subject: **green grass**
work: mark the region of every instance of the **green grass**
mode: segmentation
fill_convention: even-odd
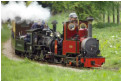
[[[2,67],[1,70],[2,68],[1,75],[2,73],[1,77],[2,81],[120,81],[121,79],[121,70],[117,71],[104,70],[96,69],[85,70],[81,72],[69,71],[71,70],[66,69],[62,69],[53,67],[49,67],[48,65],[41,66],[38,64],[34,62],[32,62],[26,59],[27,60],[21,61],[14,61],[10,60],[4,56],[2,56],[2,64],[1,62]]]
[[[54,20],[56,20],[58,22],[57,27],[57,31],[58,31],[62,33],[63,29],[63,25],[62,22],[64,22],[68,20],[68,13],[61,13],[59,14],[58,14],[53,17],[53,16],[49,19],[48,24],[51,29],[52,27],[51,21],[52,22]]]
[[[113,67],[117,68],[121,67],[121,25],[118,26],[112,27],[108,27],[99,29],[97,28],[93,29],[93,37],[98,38],[100,42],[100,46],[101,54],[106,58],[106,62],[104,66],[107,67],[113,68],[111,67],[115,68]]]
[[[1,29],[1,35],[2,33],[1,38],[1,43],[2,43],[8,40],[8,37],[9,39],[11,34],[10,30],[8,30],[7,24],[3,24],[2,28]]]
[[[108,68],[106,69],[83,69],[83,71],[82,72],[78,72],[72,71],[68,69],[62,69],[54,67],[51,67],[47,65],[41,66],[37,63],[26,59],[22,61],[14,61],[9,59],[2,54],[1,57],[1,80],[4,81],[120,81],[121,79],[121,25],[113,25],[115,26],[109,25],[104,26],[106,27],[100,28],[93,27],[93,37],[98,38],[100,42],[100,46],[101,54],[106,58],[106,62],[103,66],[104,68]],[[64,14],[60,14],[53,17],[49,20],[49,27],[51,22],[51,21],[56,19],[58,22],[59,23],[57,27],[58,27],[57,29],[58,31],[62,31],[62,26],[61,22],[68,19],[68,15],[66,13]],[[2,45],[6,40],[8,40],[10,36],[10,30],[8,29],[6,24],[3,25],[4,28],[1,29],[1,41]],[[111,68],[115,68],[115,69],[119,68],[119,70],[111,70]],[[80,69],[82,69],[81,67]]]

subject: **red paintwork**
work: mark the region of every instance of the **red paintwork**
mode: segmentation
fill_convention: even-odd
[[[79,35],[79,37],[87,37],[87,33],[88,33],[86,28],[82,29],[83,28],[80,28],[78,33]]]
[[[66,40],[66,23],[64,23],[64,31],[63,29],[64,33],[64,40]]]
[[[72,31],[68,29],[68,25],[71,23],[72,23],[72,22],[68,22],[64,23],[64,28],[63,32],[64,30],[64,36],[63,45],[62,49],[63,47],[62,55],[66,55],[67,53],[78,54],[80,53],[81,47],[81,43],[86,37],[87,39],[87,35],[88,31],[87,30],[88,26],[88,22],[86,21],[80,21],[78,22],[73,22],[74,23],[76,27],[75,30]],[[101,57],[89,58],[85,57],[87,58],[81,57],[80,61],[79,59],[78,61],[78,57],[76,57],[76,65],[77,67],[79,65],[79,61],[85,65],[83,66],[86,67],[101,67],[101,65],[105,62],[105,58]],[[75,41],[69,38],[71,38],[76,34],[80,35],[79,36],[79,39]],[[83,29],[79,27],[81,23],[85,23],[87,26],[87,28]],[[91,61],[94,61],[95,63],[93,66],[91,63]],[[69,65],[72,65],[72,63],[70,60]]]
[[[71,22],[68,22],[64,23],[64,34],[63,47],[63,53],[61,54],[66,55],[66,53],[80,53],[80,48],[81,50],[80,46],[80,42],[81,43],[83,38],[84,40],[87,35],[87,29],[86,28],[84,29],[79,29],[79,27],[81,23],[85,23],[86,25],[89,24],[85,21],[80,21],[78,22],[73,22],[75,24],[76,27],[73,31],[69,30],[68,25],[71,23],[73,23]],[[72,37],[76,34],[80,35],[79,36],[79,40],[77,41],[72,40],[69,38],[74,38]],[[74,48],[69,48],[69,45],[72,45],[73,47]]]
[[[80,19],[79,24],[80,26],[81,23],[85,23],[87,26],[88,29],[88,22],[86,21],[81,21]]]
[[[63,42],[63,55],[66,55],[66,53],[79,53],[80,46],[79,45],[79,41],[66,40],[64,41]],[[77,41],[77,45],[76,43]]]
[[[81,39],[80,37],[80,42],[81,42],[85,39],[87,38],[82,37]]]
[[[66,30],[67,35],[67,39],[73,38],[72,37],[76,34],[78,34],[78,28],[77,23],[75,23],[76,27],[73,31],[71,30],[69,30],[68,25],[70,24],[67,24],[67,32]]]
[[[55,40],[55,54],[57,54],[57,40]]]
[[[78,57],[76,57],[76,65],[78,68]]]
[[[79,38],[83,37],[87,37],[87,33],[89,33],[87,31],[88,26],[88,22],[84,21],[78,21],[80,22],[68,22],[64,23],[64,40],[68,40],[76,34],[80,35],[79,36]],[[68,26],[69,26],[70,23],[76,24],[75,25],[76,27],[73,31],[69,30]],[[87,28],[84,29],[80,28],[79,30],[79,27],[81,23],[85,23],[87,26]]]
[[[72,64],[72,62],[69,62],[70,67]]]
[[[82,58],[80,59],[81,63],[84,63],[84,67],[101,67],[101,65],[105,62],[105,58],[101,57],[97,57],[99,58]],[[91,65],[91,61],[95,61],[95,64],[93,65]]]
[[[80,47],[80,41],[77,41],[77,48],[76,46],[77,50],[77,53],[80,53],[80,49],[81,45]]]

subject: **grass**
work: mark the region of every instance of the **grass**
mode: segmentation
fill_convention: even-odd
[[[106,62],[103,66],[104,68],[108,68],[106,69],[83,69],[83,71],[82,72],[78,72],[72,71],[68,69],[62,69],[54,67],[51,67],[47,65],[40,66],[39,64],[34,62],[27,59],[26,59],[22,61],[14,61],[9,59],[2,54],[1,55],[1,81],[120,81],[121,79],[121,25],[116,25],[111,27],[111,25],[108,25],[102,28],[98,28],[94,27],[93,30],[93,37],[98,38],[100,42],[100,46],[101,54],[106,58]],[[57,29],[58,31],[62,31],[62,27],[61,22],[68,19],[68,15],[66,13],[64,14],[60,14],[55,16],[51,18],[49,22],[49,27],[51,22],[51,21],[56,19],[57,20],[58,18],[58,24]],[[1,40],[2,46],[4,42],[9,39],[10,35],[10,31],[7,27],[7,23],[2,26],[5,27],[1,29]],[[119,70],[110,70],[110,68],[119,68]],[[61,18],[62,16],[62,20]],[[107,27],[108,26],[110,27]]]
[[[1,75],[2,73],[1,77],[2,81],[75,81],[73,80],[78,81],[120,81],[121,79],[121,70],[117,71],[103,70],[95,69],[85,70],[81,72],[69,71],[71,70],[66,69],[62,69],[58,68],[50,67],[47,65],[41,66],[38,64],[30,61],[26,59],[27,60],[21,61],[16,61],[10,60],[4,56],[2,56],[2,62],[1,64],[2,66],[1,70],[2,68]]]
[[[98,38],[100,42],[100,46],[101,54],[106,58],[106,62],[104,66],[107,67],[111,67],[109,68],[114,67],[112,68],[116,67],[115,68],[121,67],[121,25],[113,27],[108,27],[99,29],[97,28],[93,29],[93,37]]]
[[[54,20],[56,20],[58,22],[57,27],[57,31],[61,32],[61,34],[63,30],[63,26],[62,22],[64,22],[68,20],[68,13],[60,13],[62,14],[58,14],[53,17],[53,16],[49,19],[48,24],[51,29],[52,27],[51,21],[52,22]]]
[[[3,24],[1,30],[1,35],[2,33],[1,38],[1,43],[5,42],[6,41],[10,38],[11,33],[7,26],[7,22],[6,24]]]

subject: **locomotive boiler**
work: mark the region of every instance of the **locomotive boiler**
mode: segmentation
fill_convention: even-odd
[[[62,34],[56,31],[56,26],[57,22],[55,21],[52,22],[53,28],[54,29],[30,29],[31,25],[28,25],[28,27],[22,29],[22,25],[20,28],[20,24],[16,24],[16,28],[14,25],[13,29],[15,30],[12,30],[14,37],[12,35],[12,43],[15,50],[16,54],[21,54],[29,58],[34,59],[56,63],[60,63],[66,65],[81,67],[101,67],[101,65],[105,62],[105,58],[100,55],[99,44],[99,40],[95,39],[97,38],[92,38],[92,24],[93,18],[88,16],[87,21],[80,20],[68,21],[63,23],[63,32]],[[26,35],[27,33],[29,41],[25,41],[25,33]],[[18,31],[17,26],[19,26],[19,30]],[[21,33],[21,35],[18,34]],[[14,40],[14,44],[13,42]]]

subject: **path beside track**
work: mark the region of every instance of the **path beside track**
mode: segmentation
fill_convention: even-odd
[[[2,53],[7,57],[12,60],[19,61],[23,59],[16,55],[15,54],[11,46],[11,39],[10,39],[3,44],[3,48]]]

